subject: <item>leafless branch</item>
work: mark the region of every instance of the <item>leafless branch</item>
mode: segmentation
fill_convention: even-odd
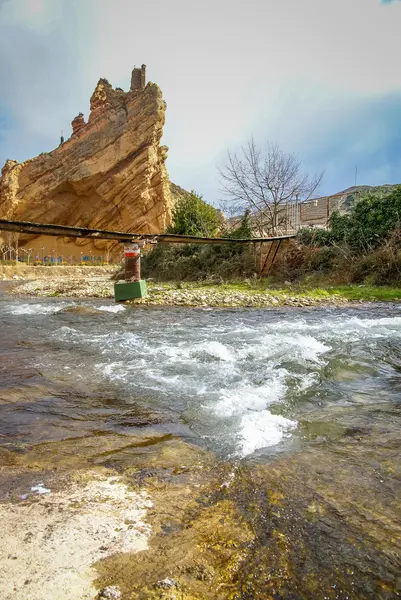
[[[284,207],[297,201],[301,202],[309,199],[316,193],[323,178],[323,172],[312,177],[302,171],[302,163],[295,154],[283,152],[277,144],[268,142],[263,150],[259,149],[252,137],[245,147],[241,148],[240,155],[228,151],[227,162],[219,171],[222,193],[226,206],[231,205],[232,212],[243,213],[246,209],[250,210],[255,226],[261,231],[266,230],[276,235],[280,227],[288,218],[288,211]]]

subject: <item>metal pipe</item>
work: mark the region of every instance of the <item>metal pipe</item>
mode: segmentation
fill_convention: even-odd
[[[0,219],[0,231],[11,231],[34,235],[47,235],[60,237],[106,239],[129,243],[134,242],[140,239],[143,240],[156,241],[160,243],[180,243],[203,244],[249,244],[249,242],[256,242],[265,243],[270,242],[275,239],[286,239],[296,237],[293,235],[275,236],[267,238],[250,238],[243,239],[221,238],[215,238],[192,236],[186,236],[175,234],[153,234],[122,232],[67,226],[62,225],[34,223],[22,221],[13,221]]]

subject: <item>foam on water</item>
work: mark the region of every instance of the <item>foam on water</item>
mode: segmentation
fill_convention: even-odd
[[[31,491],[35,492],[38,494],[46,494],[51,492],[51,489],[45,487],[43,483],[44,482],[41,482],[36,485],[31,487]]]
[[[238,430],[238,445],[236,453],[242,456],[246,456],[261,448],[276,445],[282,440],[284,435],[296,427],[297,421],[287,419],[280,415],[274,415],[267,408],[270,404],[282,402],[285,398],[287,390],[285,379],[290,374],[284,369],[278,369],[271,376],[270,380],[261,386],[249,385],[240,386],[235,390],[228,388],[222,391],[220,399],[211,409],[218,416],[222,419],[235,416]]]
[[[51,304],[49,303],[27,303],[25,304],[19,304],[11,306],[9,310],[9,314],[16,315],[51,315],[57,313],[61,311],[66,307],[66,303]]]
[[[239,455],[246,456],[254,452],[259,449],[276,445],[282,440],[285,435],[289,435],[290,430],[296,428],[298,422],[285,418],[280,415],[273,415],[268,409],[244,415],[241,420],[241,427],[239,435],[240,441]]]
[[[250,410],[255,411],[260,411],[264,410],[266,406],[275,402],[279,402],[284,398],[287,388],[285,382],[285,378],[288,373],[282,368],[271,374],[267,382],[263,385],[258,386],[250,382],[239,386],[235,389],[228,388],[220,390],[220,399],[211,408],[216,414],[222,417],[237,415],[241,415]]]
[[[306,335],[285,333],[280,334],[265,332],[260,332],[259,335],[254,333],[254,338],[251,344],[244,345],[239,352],[240,356],[255,360],[272,359],[280,360],[284,358],[296,359],[305,363],[313,362],[318,363],[322,363],[322,355],[330,350],[330,346],[321,342],[310,335]]]
[[[317,383],[316,373],[293,375],[286,369],[279,366],[283,359],[294,359],[303,364],[323,365],[322,357],[331,348],[310,336],[266,336],[265,332],[254,331],[253,345],[247,342],[241,346],[237,340],[230,343],[212,339],[199,342],[190,339],[178,340],[172,345],[165,340],[158,340],[157,346],[153,341],[131,333],[113,333],[113,348],[117,345],[117,355],[123,350],[124,360],[96,364],[104,377],[139,389],[160,392],[166,397],[188,396],[187,404],[191,413],[196,405],[195,397],[202,397],[202,404],[197,406],[196,411],[203,410],[207,421],[213,420],[213,427],[217,434],[221,424],[227,423],[227,419],[231,419],[228,436],[237,447],[234,453],[244,455],[251,453],[260,448],[275,445],[296,426],[296,421],[270,412],[269,406],[285,402],[289,387],[288,379],[297,382],[299,390],[304,390]],[[108,353],[107,348],[102,350],[103,355]],[[100,341],[92,338],[93,343]]]
[[[206,357],[211,357],[211,358],[223,361],[231,362],[235,361],[235,355],[227,346],[220,342],[215,340],[210,340],[197,345],[191,351],[193,355],[197,353],[206,355]]]
[[[334,361],[350,354],[349,345],[358,346],[357,368],[376,369],[369,356],[370,348],[383,338],[401,336],[401,317],[395,316],[368,318],[323,310],[313,315],[300,317],[300,312],[282,314],[274,319],[270,313],[244,312],[242,316],[216,318],[218,311],[182,311],[178,318],[176,312],[147,311],[142,313],[125,309],[119,305],[105,305],[96,308],[116,313],[116,317],[91,326],[63,325],[51,333],[57,340],[93,356],[91,379],[104,385],[106,381],[135,398],[150,397],[157,407],[173,409],[201,436],[234,455],[245,456],[265,447],[270,447],[283,442],[297,427],[296,404],[307,396],[312,403],[319,395],[327,368],[331,369]],[[77,376],[83,368],[78,362],[75,369]],[[343,392],[339,392],[339,400],[345,403]]]
[[[124,312],[125,310],[124,306],[117,304],[113,305],[106,305],[98,307],[96,307],[97,310],[103,312],[108,312],[113,313]]]
[[[305,319],[297,319],[293,321],[285,320],[275,323],[274,326],[266,326],[267,331],[288,332],[294,333],[299,332],[310,335],[316,334],[323,334],[324,338],[337,337],[345,332],[348,335],[357,333],[362,334],[365,332],[380,332],[387,335],[389,331],[401,333],[401,317],[396,316],[388,317],[383,317],[375,319],[355,317],[345,317],[343,315],[328,319],[324,319],[324,323],[309,322]]]

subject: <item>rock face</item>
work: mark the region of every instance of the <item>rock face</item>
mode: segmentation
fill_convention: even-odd
[[[73,119],[72,124],[71,122],[72,130],[72,135],[74,135],[80,131],[86,125],[83,113],[79,113],[79,115]]]
[[[165,117],[166,106],[159,87],[152,83],[146,84],[145,64],[139,69],[134,69],[130,91],[126,93],[119,88],[114,89],[106,79],[100,79],[90,100],[90,114],[87,124],[81,112],[72,122],[72,136],[53,151],[21,163],[10,159],[5,163],[0,180],[0,218],[62,224],[122,231],[157,233],[163,231],[170,223],[173,198],[165,164],[168,148],[160,145]],[[92,256],[104,254],[111,245],[105,241],[77,240],[30,236],[29,245],[34,247],[33,257],[44,253],[76,257],[90,252]],[[28,244],[28,238],[20,236],[20,246]],[[119,245],[113,244],[114,252],[119,251]]]

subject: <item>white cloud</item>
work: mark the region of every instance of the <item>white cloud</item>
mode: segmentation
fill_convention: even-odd
[[[57,137],[58,129],[65,128],[79,110],[87,112],[89,97],[99,77],[107,77],[112,84],[127,88],[133,64],[147,63],[149,78],[161,86],[168,105],[164,142],[170,146],[168,165],[173,181],[215,197],[215,165],[227,147],[240,143],[252,132],[262,138],[273,137],[290,146],[292,137],[287,123],[296,123],[298,148],[310,144],[308,128],[313,127],[313,113],[308,106],[327,112],[327,119],[336,119],[338,104],[382,94],[401,88],[401,77],[398,63],[401,50],[399,31],[400,3],[384,6],[377,0],[244,0],[146,0],[14,0],[3,5],[2,15],[7,15],[5,23],[0,17],[0,50],[10,64],[0,75],[8,85],[7,102],[12,107],[16,125],[22,127],[30,144],[20,141],[20,157],[24,147],[32,148],[39,129],[41,142]],[[13,28],[29,34],[22,39],[1,35],[10,24]],[[297,123],[297,115],[310,122]],[[0,154],[6,153],[3,142]]]

